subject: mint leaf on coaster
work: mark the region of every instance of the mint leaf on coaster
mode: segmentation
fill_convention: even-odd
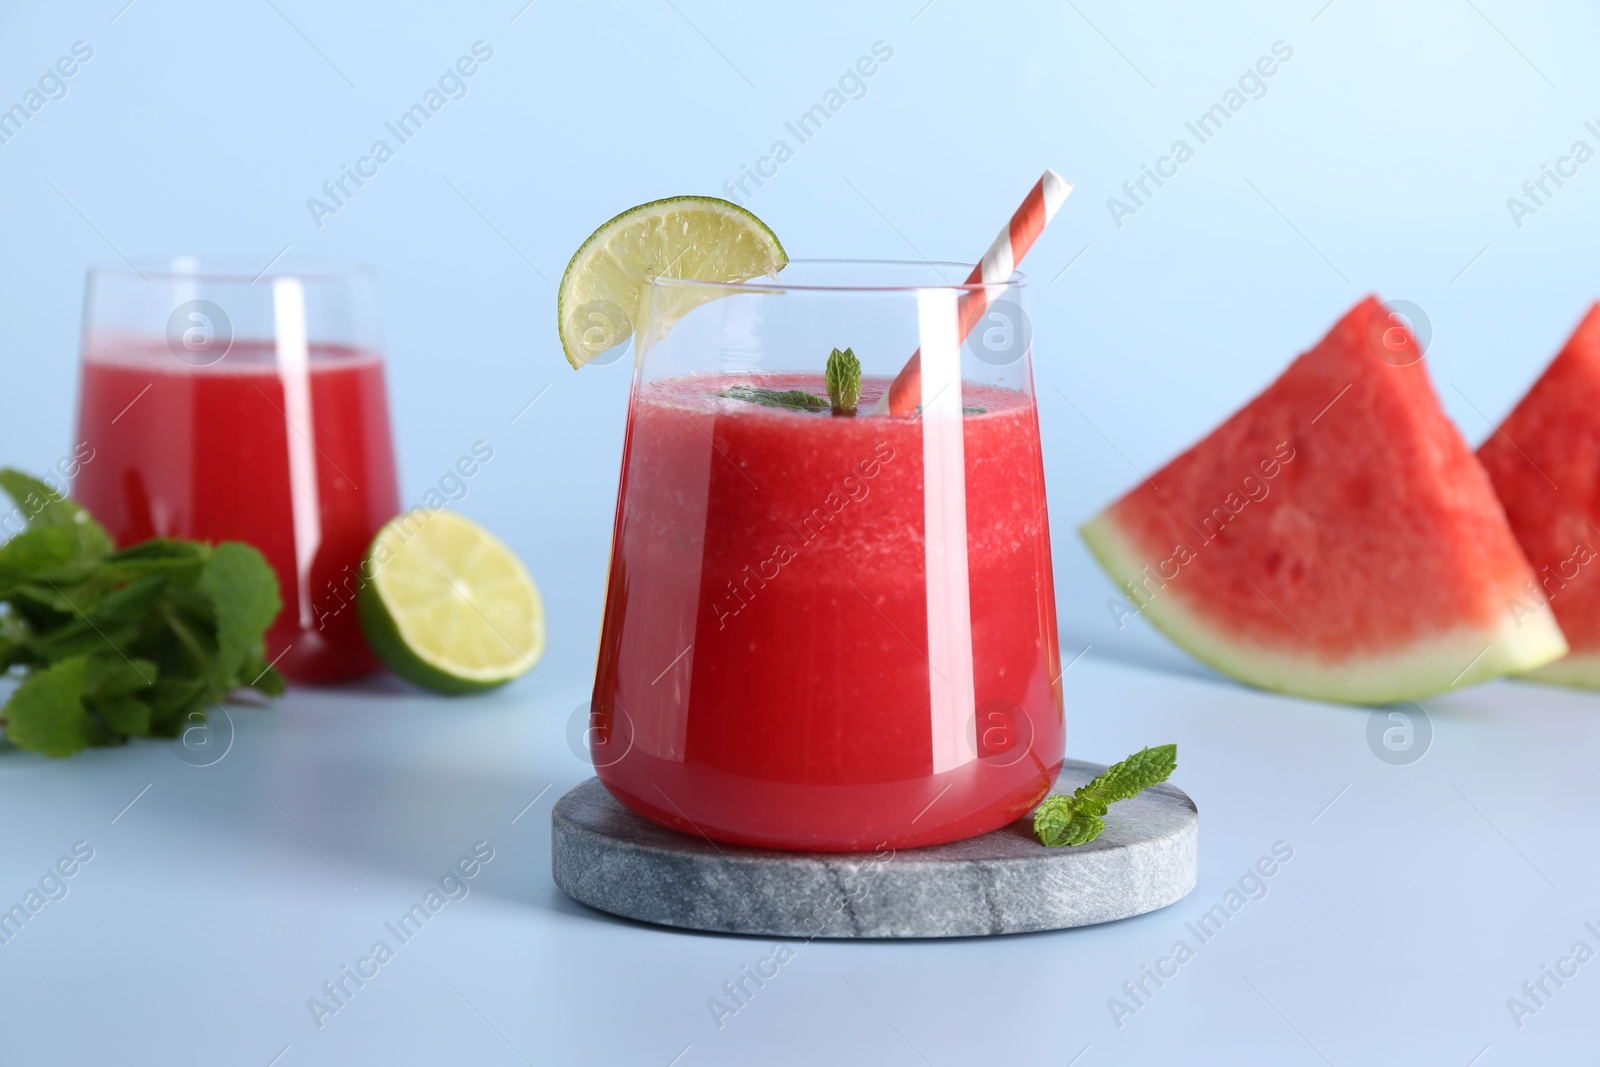
[[[1110,803],[1131,798],[1147,788],[1165,781],[1176,768],[1176,744],[1144,748],[1111,767],[1069,796],[1059,794],[1048,796],[1034,812],[1034,830],[1045,847],[1081,845],[1096,839],[1104,829],[1103,818]]]
[[[741,385],[735,385],[714,394],[720,397],[769,406],[801,411],[821,412],[830,410],[831,405],[827,399],[798,389],[788,390],[777,390]]]
[[[264,633],[281,609],[275,574],[257,549],[231,541],[212,546],[192,541],[153,539],[120,551],[89,513],[37,480],[15,471],[0,470],[0,485],[15,501],[28,526],[0,546],[0,672],[21,670],[25,675],[0,711],[0,722],[12,744],[53,757],[68,756],[89,746],[120,744],[132,736],[172,737],[237,688],[253,687],[272,696],[283,692],[283,679],[265,661]]]
[[[860,400],[862,369],[858,359],[850,348],[843,350],[834,347],[827,361],[825,371],[825,382],[833,415],[855,415]]]

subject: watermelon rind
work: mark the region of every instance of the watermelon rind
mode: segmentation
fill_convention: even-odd
[[[1330,702],[1368,705],[1423,698],[1500,677],[1542,669],[1544,680],[1557,681],[1554,670],[1568,646],[1551,613],[1546,611],[1515,621],[1509,612],[1492,626],[1467,626],[1426,636],[1409,644],[1366,656],[1331,662],[1307,642],[1302,653],[1230,637],[1220,619],[1204,617],[1186,603],[1177,584],[1144,601],[1140,614],[1181,648],[1220,673],[1259,688]],[[1079,531],[1097,561],[1121,590],[1135,587],[1145,563],[1108,510],[1082,526]],[[1589,668],[1600,677],[1600,657],[1582,657],[1593,661]]]
[[[1600,653],[1572,653],[1549,664],[1523,673],[1520,677],[1526,680],[1555,685],[1589,689],[1600,689]]]
[[[1579,577],[1567,569],[1593,560],[1588,531],[1595,531],[1594,468],[1600,444],[1596,409],[1600,409],[1600,303],[1592,304],[1549,365],[1477,451],[1532,568],[1539,588],[1530,588],[1520,602],[1554,612],[1575,648],[1567,657],[1523,675],[1531,681],[1590,689],[1600,688],[1600,645],[1595,626],[1600,600],[1592,571],[1582,576],[1578,588],[1568,591],[1568,581]],[[1590,549],[1580,558],[1578,548]]]

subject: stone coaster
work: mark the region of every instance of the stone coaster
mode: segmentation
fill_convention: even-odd
[[[1197,808],[1187,795],[1167,783],[1110,806],[1102,836],[1084,846],[1046,849],[1033,836],[1030,816],[977,838],[893,853],[798,853],[721,844],[671,830],[630,813],[593,777],[561,797],[552,811],[552,864],[555,883],[573,899],[614,915],[685,929],[780,937],[873,938],[976,936],[1060,929],[1121,919],[1164,907],[1186,896],[1197,883]],[[1068,760],[1053,791],[1067,794],[1105,770],[1103,766]]]

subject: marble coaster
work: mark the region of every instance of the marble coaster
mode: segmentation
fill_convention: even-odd
[[[1188,796],[1168,783],[1110,807],[1101,837],[1084,846],[1046,849],[1033,836],[1029,817],[974,839],[893,853],[799,853],[727,845],[669,830],[628,811],[593,777],[561,797],[552,811],[552,864],[555,883],[573,899],[614,915],[684,929],[780,937],[873,938],[977,936],[1060,929],[1121,919],[1164,907],[1186,896],[1197,882],[1197,809]],[[1068,794],[1106,769],[1101,765],[1068,760],[1053,791]]]

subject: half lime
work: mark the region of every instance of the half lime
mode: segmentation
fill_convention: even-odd
[[[508,547],[472,520],[448,511],[415,510],[393,518],[375,536],[363,569],[370,579],[358,593],[357,604],[364,634],[375,655],[394,673],[418,686],[444,693],[475,692],[501,685],[531,670],[546,646],[543,602],[530,575]]]

